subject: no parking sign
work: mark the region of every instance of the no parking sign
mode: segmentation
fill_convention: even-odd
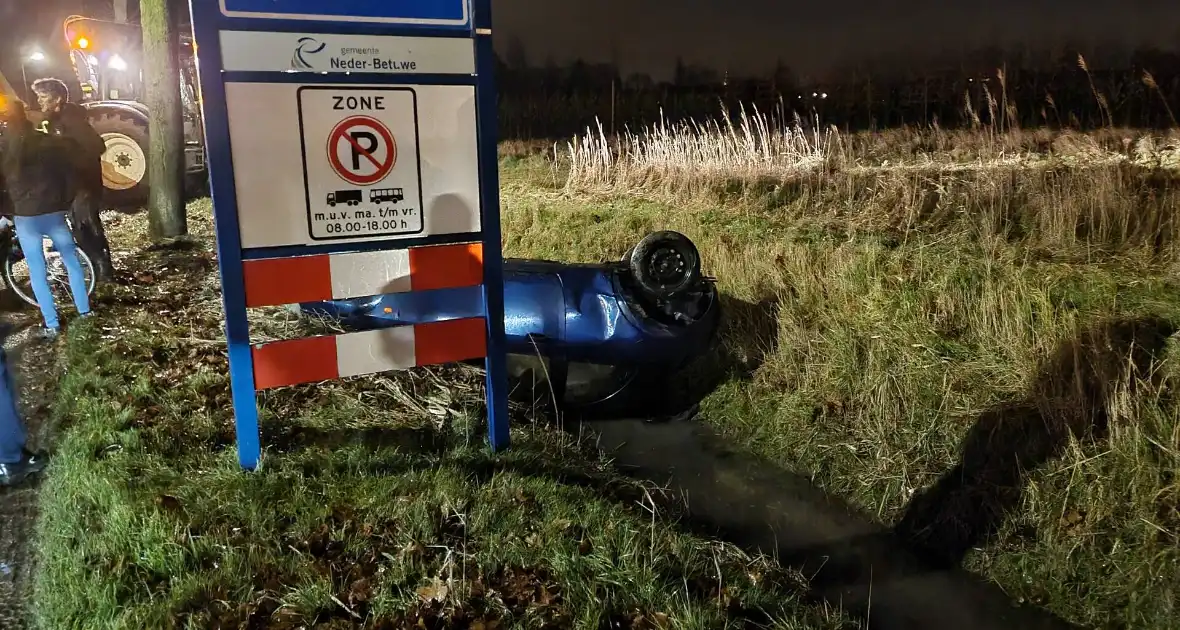
[[[372,88],[305,86],[298,90],[301,145],[309,237],[319,241],[375,237],[417,235],[424,231],[421,164],[419,151],[417,98],[414,89],[398,87]],[[341,202],[350,207],[340,209]]]
[[[257,390],[481,357],[486,360],[489,434],[493,449],[508,446],[502,263],[498,189],[490,0],[218,0],[190,0],[198,57],[240,463],[255,469],[261,456],[256,398]],[[320,299],[342,299],[405,291],[456,291],[473,287],[483,287],[484,311],[410,327],[251,344],[245,309]]]
[[[347,182],[357,185],[370,185],[384,180],[396,165],[397,157],[397,144],[392,133],[382,122],[367,116],[352,116],[339,122],[328,135],[328,159],[335,173]]]

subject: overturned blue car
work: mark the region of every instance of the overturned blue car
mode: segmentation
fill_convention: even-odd
[[[509,353],[508,366],[515,394],[558,404],[562,412],[585,418],[634,417],[656,418],[685,412],[688,406],[670,387],[673,378],[712,348],[720,323],[720,302],[713,279],[702,276],[699,252],[689,238],[677,232],[663,231],[647,235],[618,261],[595,264],[574,264],[543,260],[507,259],[504,264],[505,327]],[[482,293],[470,290],[467,298],[446,297],[447,310],[438,308],[445,301],[430,292],[389,294],[364,298],[299,304],[301,312],[338,320],[346,329],[359,330],[419,324],[471,316],[483,312]]]

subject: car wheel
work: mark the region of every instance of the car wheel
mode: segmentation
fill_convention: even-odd
[[[690,239],[685,235],[672,231],[661,231],[647,235],[632,250],[628,260],[631,273],[636,283],[641,290],[655,297],[668,297],[685,290],[697,283],[701,277],[699,252]]]

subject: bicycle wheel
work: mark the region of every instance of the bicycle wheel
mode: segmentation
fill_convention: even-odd
[[[14,251],[6,258],[4,268],[5,277],[9,285],[19,298],[31,305],[37,306],[36,298],[33,292],[27,263],[24,255],[16,256]],[[45,252],[47,279],[56,303],[68,302],[72,303],[73,298],[69,285],[68,273],[59,252]],[[93,293],[96,281],[92,262],[88,255],[80,248],[75,248],[82,266],[88,296]]]

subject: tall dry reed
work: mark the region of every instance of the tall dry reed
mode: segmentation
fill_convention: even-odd
[[[560,159],[567,191],[578,193],[643,195],[686,202],[743,203],[844,229],[905,232],[936,229],[965,230],[979,238],[1013,240],[1083,259],[1133,250],[1174,259],[1180,230],[1174,217],[1180,205],[1180,146],[1174,136],[1158,138],[1133,130],[1106,129],[1098,133],[1022,129],[1012,124],[1004,98],[988,94],[989,123],[974,131],[900,130],[847,136],[798,119],[783,120],[745,109],[736,117],[672,125],[662,122],[611,139],[599,125],[570,141]]]

